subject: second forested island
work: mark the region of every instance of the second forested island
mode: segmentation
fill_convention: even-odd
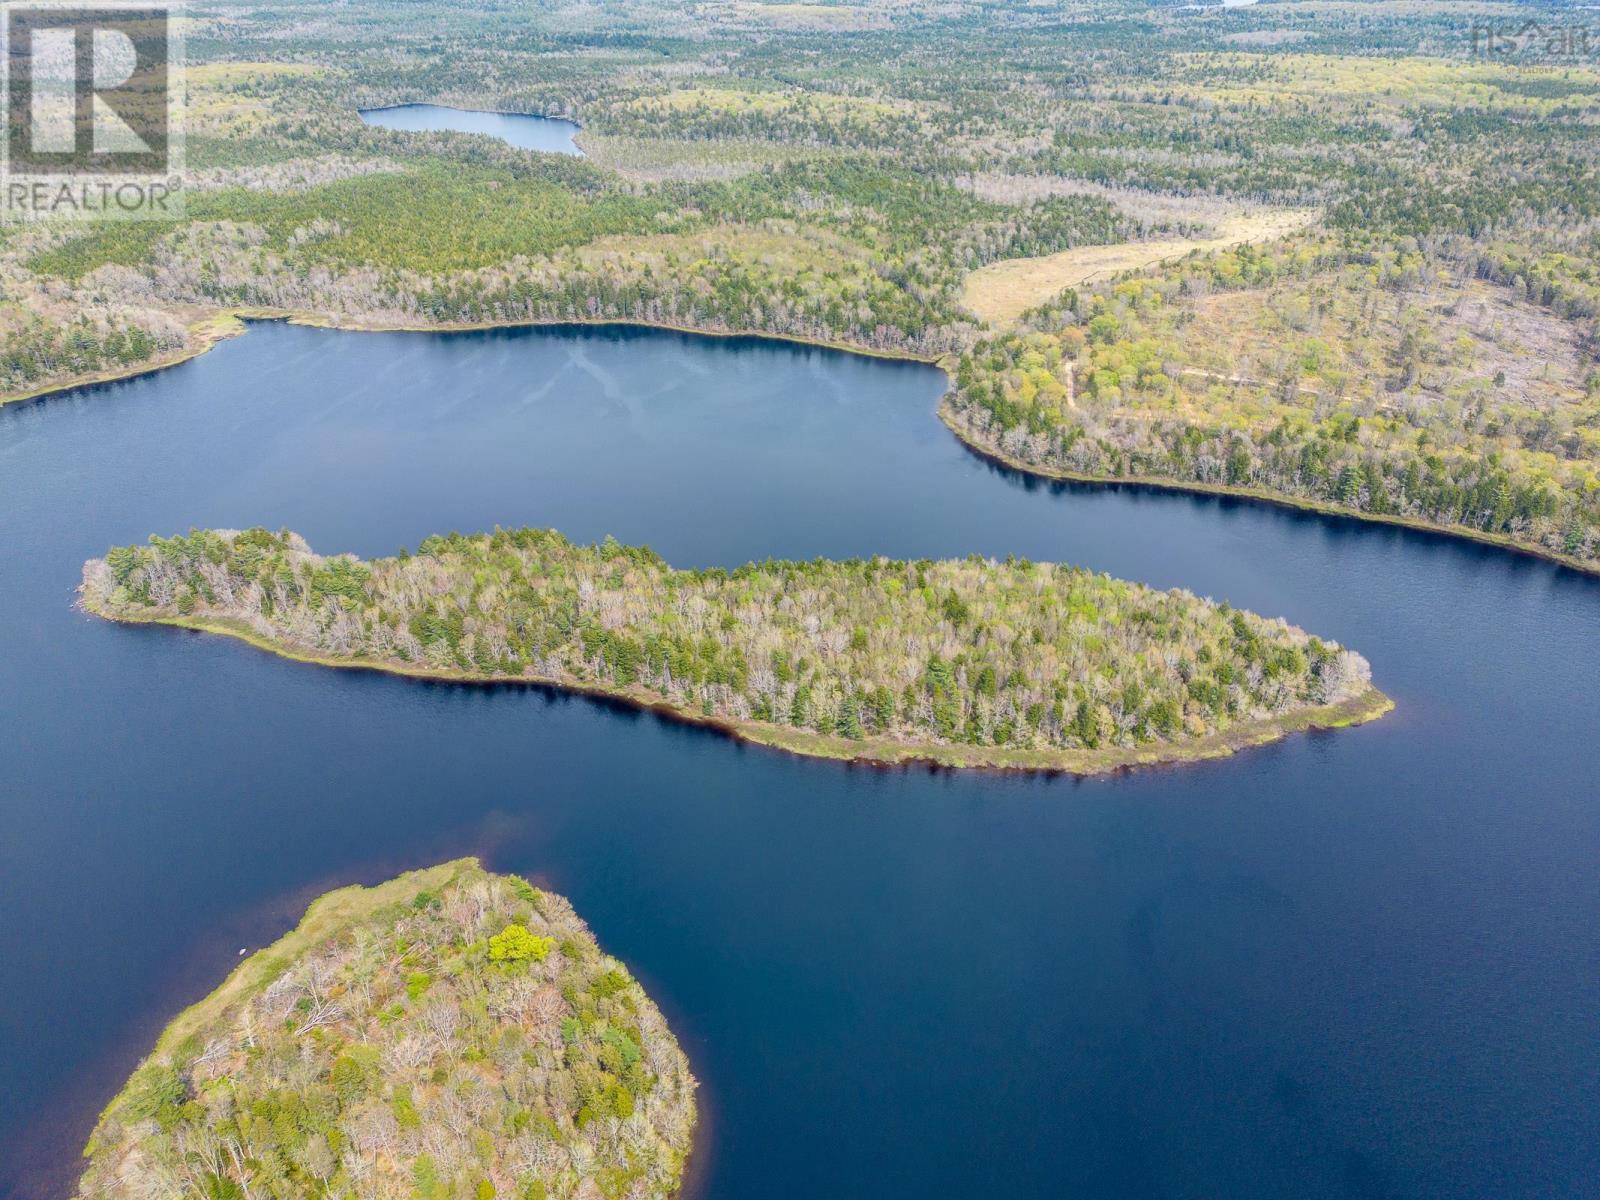
[[[101,1116],[87,1146],[77,1200],[665,1200],[678,1194],[696,1120],[695,1079],[663,1016],[623,964],[605,954],[568,902],[517,877],[490,873],[472,858],[405,874],[375,887],[345,887],[316,899],[297,928],[241,963],[217,990],[178,1016]]]
[[[112,551],[85,564],[82,597],[87,610],[115,620],[174,624],[236,636],[289,657],[431,678],[538,682],[625,699],[798,753],[879,762],[925,760],[949,765],[1099,771],[1135,763],[1211,757],[1302,729],[1360,723],[1389,711],[1362,656],[1292,627],[1179,591],[1161,592],[1077,568],[1019,560],[763,562],[730,570],[674,570],[649,548],[575,544],[554,531],[527,529],[428,538],[416,553],[369,561],[317,555],[293,532],[205,530]]]

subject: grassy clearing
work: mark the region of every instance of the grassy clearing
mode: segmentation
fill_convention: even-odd
[[[1592,368],[1578,327],[1508,289],[1478,280],[1443,277],[1404,292],[1369,292],[1362,278],[1321,276],[1309,284],[1218,293],[1195,300],[1176,339],[1172,360],[1218,382],[1270,389],[1292,377],[1308,408],[1317,399],[1358,403],[1373,417],[1405,418],[1404,436],[1416,436],[1413,418],[1449,406],[1479,406],[1485,414],[1516,414],[1521,410],[1551,411],[1586,403],[1586,381]],[[1600,433],[1575,413],[1574,446],[1582,445],[1582,460],[1600,458]],[[1418,377],[1407,387],[1396,386],[1397,365],[1410,345],[1416,347]],[[1277,420],[1282,408],[1272,405],[1265,420]],[[1449,428],[1467,428],[1465,417],[1456,416]],[[1565,474],[1573,465],[1552,466],[1552,474]],[[1223,401],[1208,397],[1204,408],[1213,409]],[[1437,432],[1443,446],[1449,429]]]
[[[229,1010],[263,990],[297,959],[365,920],[388,905],[408,902],[420,891],[438,892],[460,875],[482,871],[477,859],[468,858],[405,874],[375,887],[350,886],[327,893],[313,902],[295,928],[239,965],[219,988],[175,1018],[162,1033],[154,1051],[156,1055],[171,1053],[188,1037],[219,1022]]]
[[[1025,311],[1048,301],[1066,289],[1179,258],[1194,252],[1219,251],[1242,243],[1277,239],[1309,226],[1319,215],[1312,209],[1261,209],[1237,213],[1218,222],[1213,237],[1164,239],[1077,248],[1048,256],[1003,261],[981,268],[967,277],[962,298],[966,307],[993,327],[1011,326]]]
[[[1365,58],[1343,55],[1302,54],[1290,56],[1222,58],[1222,64],[1262,66],[1270,62],[1270,80],[1259,85],[1202,87],[1185,90],[1191,97],[1229,105],[1276,104],[1292,97],[1310,104],[1325,103],[1330,96],[1347,103],[1369,102],[1388,109],[1423,108],[1454,110],[1469,107],[1540,114],[1564,105],[1600,102],[1600,73],[1587,63],[1546,67],[1483,61],[1453,62],[1422,58]],[[1548,96],[1518,94],[1522,84],[1561,82],[1571,94]],[[1470,29],[1463,28],[1463,40],[1470,49]]]
[[[186,80],[192,86],[228,86],[275,77],[307,77],[321,74],[324,68],[305,63],[237,62],[218,62],[190,66],[186,72]]]
[[[839,155],[837,150],[824,147],[809,147],[749,139],[714,141],[700,139],[649,138],[601,134],[586,130],[579,137],[580,146],[593,165],[613,170],[635,183],[733,179],[766,167]]]

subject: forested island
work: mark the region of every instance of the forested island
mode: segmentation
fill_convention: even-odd
[[[694,1079],[659,1011],[620,962],[606,956],[566,900],[466,859],[407,874],[376,887],[337,890],[313,902],[298,928],[241,964],[218,990],[179,1016],[103,1113],[89,1142],[77,1200],[357,1196],[377,1200],[598,1200],[602,1197],[664,1200],[678,1191],[695,1124]]]
[[[415,552],[373,561],[317,555],[293,532],[203,531],[116,549],[84,566],[81,602],[90,612],[121,621],[165,623],[230,634],[290,657],[433,678],[540,682],[624,699],[794,752],[849,759],[1095,771],[1136,763],[1217,755],[1294,730],[1369,721],[1389,709],[1362,656],[1291,627],[1179,591],[1161,592],[1076,568],[1021,560],[901,561],[768,561],[730,570],[673,570],[648,548],[575,544],[554,531],[527,529],[431,537]]]

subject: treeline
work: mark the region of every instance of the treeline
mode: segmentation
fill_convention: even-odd
[[[1072,14],[991,2],[958,11],[916,2],[861,30],[828,29],[845,11],[798,14],[744,6],[690,14],[664,6],[621,2],[574,29],[559,15],[436,4],[424,21],[397,24],[389,8],[362,0],[307,26],[299,5],[266,3],[247,21],[214,14],[191,32],[206,63],[194,73],[189,152],[200,181],[183,224],[107,223],[0,260],[0,287],[20,276],[78,304],[259,306],[307,309],[366,323],[628,320],[761,332],[927,355],[972,348],[979,322],[961,304],[964,276],[987,263],[1174,231],[1157,209],[1059,190],[1076,180],[1219,211],[1260,203],[1320,206],[1334,235],[1318,255],[1355,261],[1376,246],[1414,245],[1451,263],[1523,291],[1533,302],[1589,323],[1596,246],[1570,236],[1600,217],[1600,87],[1584,71],[1468,60],[1461,28],[1431,11],[1316,22],[1284,5],[1211,12],[1110,3]],[[640,157],[652,145],[673,169],[652,174],[451,133],[408,133],[365,126],[359,106],[417,100],[566,115]],[[1238,275],[1212,288],[1269,286],[1265,260],[1237,258]],[[971,400],[1006,433],[1017,426],[1005,394]],[[979,195],[955,181],[982,177],[1040,181]],[[1331,488],[1350,491],[1340,462]]]
[[[677,1192],[695,1118],[694,1080],[659,1012],[621,963],[604,955],[568,903],[515,877],[490,875],[468,859],[410,875],[372,889],[348,889],[317,901],[298,930],[243,964],[225,986],[180,1017],[102,1115],[85,1152],[89,1163],[75,1195],[81,1200],[358,1196],[372,1200],[533,1200],[606,1195],[665,1200]]]
[[[170,321],[154,321],[148,325],[126,317],[111,317],[99,322],[84,316],[63,323],[32,314],[6,324],[0,337],[0,393],[24,391],[42,382],[139,364],[162,353],[184,347],[187,337],[182,327]]]
[[[1162,593],[1074,568],[1016,560],[768,562],[727,570],[675,571],[645,548],[575,545],[555,532],[524,530],[430,538],[416,553],[371,562],[315,556],[294,534],[202,532],[119,549],[85,566],[84,603],[104,615],[137,620],[173,616],[230,620],[269,644],[338,660],[377,662],[484,678],[534,678],[653,698],[704,718],[844,739],[1070,750],[1178,741],[1227,729],[1236,723],[1360,697],[1371,675],[1361,657],[1287,626],[1175,591]]]
[[[50,246],[29,261],[32,270],[84,280],[106,265],[129,266],[169,298],[200,304],[302,308],[373,319],[437,322],[628,320],[761,332],[924,354],[938,354],[965,344],[973,322],[958,302],[965,272],[993,260],[1139,236],[1148,231],[1101,197],[1055,195],[1006,206],[891,164],[860,159],[771,166],[731,182],[656,185],[637,192],[617,185],[591,193],[539,175],[428,166],[409,170],[353,171],[354,160],[332,159],[347,177],[299,191],[221,190],[192,196],[185,226],[109,225]],[[150,287],[121,277],[130,294],[148,294]]]
[[[1600,554],[1600,376],[1592,359],[1600,287],[1591,264],[1578,254],[1446,241],[1357,248],[1326,240],[1238,250],[1187,261],[1165,271],[1063,296],[1027,317],[1029,331],[981,341],[960,360],[946,412],[963,436],[1041,470],[1108,478],[1150,478],[1243,488],[1498,535],[1559,555],[1590,561]],[[1541,349],[1509,342],[1508,328],[1538,339]],[[1473,279],[1496,284],[1482,293],[1471,291]]]
[[[317,268],[294,248],[278,252],[252,227],[221,223],[191,227],[165,239],[151,253],[151,269],[172,299],[218,307],[258,307],[318,311],[372,324],[600,321],[635,321],[717,331],[756,332],[933,357],[967,344],[976,325],[948,294],[937,274],[912,268],[892,269],[869,255],[851,253],[792,229],[757,227],[602,252],[579,247],[534,259],[518,257],[495,267],[433,275],[398,269],[333,272]],[[315,221],[296,234],[301,245],[337,235],[338,226]]]

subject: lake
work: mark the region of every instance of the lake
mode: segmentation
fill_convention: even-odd
[[[396,106],[359,110],[363,121],[372,125],[412,132],[448,131],[482,134],[497,138],[518,148],[582,156],[574,139],[580,128],[576,123],[563,119],[537,115],[460,109],[430,104],[407,104]]]
[[[0,1196],[64,1195],[94,1116],[170,1016],[289,925],[320,891],[469,853],[564,893],[662,1006],[702,1082],[704,1134],[691,1168],[700,1200],[980,1197],[1534,1197],[1595,1195],[1600,1162],[1600,769],[1592,695],[1600,669],[1600,581],[1489,547],[1221,498],[1039,483],[991,466],[963,449],[934,417],[944,378],[932,368],[768,342],[609,328],[449,334],[351,333],[264,324],[179,369],[0,410],[0,725],[5,731],[0,832]],[[861,768],[785,756],[601,702],[530,689],[478,689],[298,666],[227,639],[95,621],[71,606],[82,560],[152,533],[256,524],[297,529],[320,551],[389,554],[434,532],[530,524],[653,546],[677,566],[729,565],[764,556],[1022,554],[1213,595],[1344,641],[1366,654],[1399,710],[1374,726],[1290,739],[1225,761],[1090,779]]]

